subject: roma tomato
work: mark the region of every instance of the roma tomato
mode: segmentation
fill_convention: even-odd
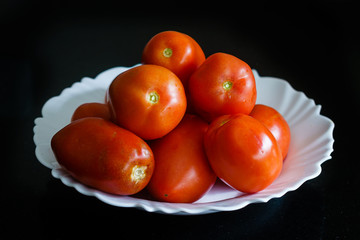
[[[179,32],[173,31],[164,31],[153,36],[146,45],[143,51],[142,58],[142,62],[146,64],[153,64],[162,66],[170,70],[176,74],[180,79],[183,83],[186,90],[188,79],[193,72],[204,62],[205,58],[204,52],[199,45],[194,39],[187,35]]]
[[[128,195],[137,193],[145,187],[149,181],[153,172],[154,166],[154,160],[152,152],[148,145],[141,139],[134,134],[104,119],[90,117],[77,120],[66,126],[55,134],[51,141],[51,146],[57,160],[61,166],[65,169],[76,179],[85,184],[105,192],[122,195]]]
[[[185,115],[182,121],[174,130],[164,137],[151,142],[150,146],[153,151],[156,163],[155,170],[147,188],[151,195],[158,200],[170,202],[185,202],[189,203],[197,200],[207,192],[215,183],[216,177],[208,162],[203,146],[203,137],[208,128],[208,124],[198,117],[194,115]]]
[[[249,114],[254,106],[256,101],[257,94],[255,80],[251,69],[248,64],[232,55],[221,53],[215,53],[206,59],[204,63],[193,73],[189,80],[189,88],[190,98],[195,109],[201,116],[210,121],[219,116],[229,114],[236,114],[238,113]]]
[[[234,115],[225,115],[218,118],[212,122],[204,139],[204,144],[208,158],[212,168],[219,178],[233,188],[246,193],[254,193],[264,189],[274,181],[280,173],[282,168],[282,156],[276,140],[269,130],[265,126],[255,119],[247,115],[240,114]]]
[[[147,140],[159,138],[165,135],[175,128],[181,120],[186,110],[187,103],[183,85],[177,76],[169,70],[163,67],[155,65],[143,65],[127,70],[116,77],[108,88],[107,98],[112,116],[112,120],[117,124],[133,132],[140,137]]]
[[[277,141],[279,146],[282,154],[284,160],[288,152],[289,147],[291,138],[291,133],[290,128],[288,124],[281,114],[271,107],[264,105],[260,104],[256,104],[253,109],[249,115],[253,117],[259,121],[268,128],[273,135]]]
[[[71,121],[74,121],[82,118],[89,117],[97,117],[105,119],[110,121],[111,117],[109,109],[107,104],[94,102],[90,102],[92,103],[85,103],[79,106],[74,112],[72,116]]]

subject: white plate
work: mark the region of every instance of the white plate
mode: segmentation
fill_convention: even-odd
[[[36,147],[35,153],[39,161],[45,166],[52,169],[52,175],[60,180],[66,185],[74,188],[82,194],[95,197],[108,204],[120,207],[135,207],[151,212],[157,212],[171,214],[202,214],[220,211],[230,211],[239,209],[251,203],[260,202],[266,202],[271,199],[283,196],[286,192],[295,190],[306,181],[319,175],[321,171],[321,164],[331,158],[332,147],[334,142],[333,135],[334,124],[330,119],[320,115],[321,105],[315,105],[314,101],[306,97],[304,93],[295,90],[284,80],[272,77],[260,77],[257,72],[253,70],[257,85],[258,95],[257,103],[265,104],[275,108],[284,116],[290,126],[292,137],[288,155],[284,163],[281,174],[269,187],[255,194],[244,194],[229,187],[219,181],[215,185],[208,193],[196,202],[191,204],[169,203],[154,201],[140,195],[134,196],[118,196],[105,193],[86,186],[72,178],[67,172],[60,168],[52,152],[50,145],[50,140],[55,133],[69,123],[72,113],[80,104],[88,102],[103,102],[106,89],[116,76],[129,68],[123,67],[115,67],[101,73],[94,79],[85,77],[79,82],[74,83],[71,87],[63,90],[60,95],[49,99],[42,108],[42,117],[35,119],[34,140]]]

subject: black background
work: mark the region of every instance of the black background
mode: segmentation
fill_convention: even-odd
[[[286,5],[272,2],[227,2],[223,1],[202,3],[192,2],[134,2],[36,1],[15,0],[0,2],[1,50],[0,60],[1,102],[1,137],[3,138],[1,163],[1,235],[14,239],[34,238],[39,239],[64,239],[94,237],[114,237],[118,239],[318,239],[358,239],[360,235],[359,165],[358,142],[359,129],[360,55],[358,14],[356,2],[342,1],[290,1]],[[241,210],[196,216],[178,216],[155,214],[135,209],[119,208],[107,205],[92,197],[87,197],[68,187],[52,177],[49,170],[38,162],[34,153],[33,133],[34,119],[41,116],[41,108],[47,100],[83,77],[94,77],[101,72],[114,66],[131,66],[140,62],[141,52],[146,43],[154,34],[166,30],[176,30],[192,36],[202,47],[207,57],[214,52],[228,52],[244,60],[262,76],[272,76],[285,79],[296,89],[304,92],[318,104],[322,105],[321,113],[335,121],[333,158],[322,165],[322,173],[316,178],[305,183],[298,189],[268,203],[251,204]]]

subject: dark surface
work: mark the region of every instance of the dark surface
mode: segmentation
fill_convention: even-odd
[[[357,5],[346,1],[317,1],[310,3],[292,3],[287,6],[261,3],[224,5],[219,2],[204,9],[185,4],[172,7],[169,2],[152,7],[152,2],[114,5],[105,1],[96,4],[89,2],[43,1],[17,1],[2,1],[0,6],[1,46],[0,65],[1,93],[1,134],[3,138],[1,186],[1,235],[14,239],[65,239],[98,236],[122,239],[360,239],[359,163],[358,144],[359,97],[355,95],[360,93],[360,48],[358,30]],[[49,170],[38,162],[34,153],[33,133],[34,119],[41,116],[41,109],[46,100],[85,76],[94,78],[98,73],[115,66],[131,66],[139,62],[143,46],[153,35],[164,30],[177,30],[188,34],[198,41],[207,56],[220,51],[230,53],[242,59],[264,76],[272,76],[285,79],[296,89],[304,92],[318,104],[322,105],[321,113],[335,121],[333,158],[322,165],[322,173],[315,179],[306,182],[298,189],[268,203],[252,204],[238,211],[196,216],[176,216],[155,214],[135,209],[118,208],[107,205],[92,197],[84,196],[53,178]]]

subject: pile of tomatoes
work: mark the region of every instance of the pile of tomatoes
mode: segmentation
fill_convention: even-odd
[[[284,118],[273,108],[263,105],[255,105],[257,96],[256,85],[252,71],[248,64],[233,55],[222,53],[216,53],[206,58],[203,51],[197,42],[188,35],[173,31],[157,33],[147,44],[143,50],[142,65],[130,69],[118,75],[111,83],[107,90],[104,103],[87,103],[79,106],[72,115],[71,123],[56,133],[51,140],[51,146],[59,164],[80,182],[105,192],[121,195],[131,195],[145,190],[156,200],[171,202],[194,202],[210,190],[218,177],[232,188],[247,193],[254,193],[262,190],[271,184],[279,175],[290,144],[290,129]]]

